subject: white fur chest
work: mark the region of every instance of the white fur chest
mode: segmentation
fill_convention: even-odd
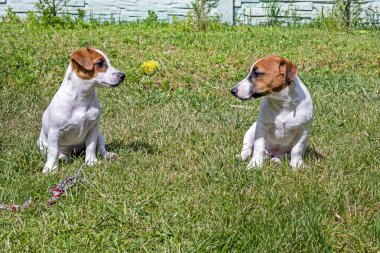
[[[303,130],[311,125],[312,117],[312,103],[308,96],[304,96],[301,101],[291,100],[287,102],[272,98],[264,98],[258,121],[259,127],[265,128],[266,147],[273,153],[278,153],[289,152],[294,144],[294,141],[302,134]]]
[[[63,145],[77,145],[83,143],[90,129],[96,126],[99,122],[101,116],[101,112],[100,108],[96,107],[90,107],[87,111],[83,108],[78,108],[73,111],[72,115],[65,126],[62,132],[61,143]]]
[[[291,145],[293,141],[300,131],[300,125],[295,122],[291,121],[290,122],[289,118],[282,120],[277,119],[276,121],[269,123],[265,123],[266,129],[266,133],[267,146],[273,149],[278,149],[281,151],[288,152]]]

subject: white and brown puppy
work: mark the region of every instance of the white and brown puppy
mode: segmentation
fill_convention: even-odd
[[[103,137],[99,130],[99,123],[101,116],[101,108],[95,90],[96,86],[116,87],[124,80],[125,76],[122,72],[112,67],[108,58],[99,50],[92,48],[83,48],[71,54],[71,62],[68,67],[63,81],[48,107],[43,114],[42,123],[42,127],[38,143],[39,147],[42,152],[47,152],[47,160],[42,171],[45,173],[53,171],[58,168],[58,158],[64,158],[72,152],[80,152],[85,150],[85,162],[92,167],[97,161],[96,152],[99,152],[102,157],[107,158],[113,158],[117,155],[106,151]]]
[[[264,96],[260,109],[258,119],[249,129],[244,136],[243,144],[243,148],[240,156],[242,160],[248,159],[251,155],[253,150],[253,155],[247,169],[258,168],[263,165],[264,155],[269,156],[272,160],[277,162],[282,160],[287,154],[290,154],[290,164],[292,168],[299,168],[303,163],[303,154],[306,148],[313,115],[313,106],[312,99],[307,89],[300,79],[297,75],[297,67],[288,59],[277,56],[269,56],[260,59],[253,64],[247,77],[236,85],[231,91],[234,96],[242,100],[257,98]]]

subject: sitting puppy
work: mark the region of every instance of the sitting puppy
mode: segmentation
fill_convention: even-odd
[[[251,155],[253,150],[253,156],[247,168],[248,169],[261,167],[263,165],[264,155],[268,155],[272,160],[277,162],[282,160],[286,154],[290,154],[290,164],[292,168],[299,168],[303,163],[303,154],[306,148],[313,115],[313,108],[312,99],[307,89],[297,75],[297,67],[287,59],[276,56],[269,56],[260,59],[253,64],[247,77],[236,85],[231,91],[234,96],[242,100],[257,98],[264,96],[260,109],[258,119],[245,134],[243,142],[243,148],[240,156],[242,160],[248,159]]]
[[[98,151],[103,158],[116,158],[118,155],[106,151],[103,137],[99,130],[99,123],[101,116],[101,108],[95,90],[96,86],[115,87],[121,84],[125,77],[123,73],[112,67],[108,58],[99,50],[92,48],[83,48],[71,54],[71,62],[68,67],[63,82],[43,115],[42,122],[42,127],[38,143],[39,149],[43,152],[47,152],[47,160],[42,172],[47,173],[53,171],[58,168],[58,158],[66,159],[71,152],[80,152],[85,150],[85,162],[91,166],[97,162],[96,151]]]

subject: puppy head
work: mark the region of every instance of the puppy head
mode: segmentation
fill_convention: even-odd
[[[288,59],[277,56],[268,56],[255,62],[252,66],[248,75],[245,79],[241,81],[233,88],[232,87],[231,93],[238,98],[244,100],[254,98],[258,98],[265,95],[281,91],[283,89],[289,86],[297,74],[297,67],[290,61]]]
[[[80,79],[84,80],[107,87],[115,87],[121,84],[125,77],[123,73],[116,69],[112,67],[108,58],[99,50],[92,48],[83,48],[71,54],[71,61],[72,67],[75,73]]]

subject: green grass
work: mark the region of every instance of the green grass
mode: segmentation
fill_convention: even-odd
[[[38,204],[21,213],[0,212],[0,244],[5,252],[49,252],[53,251],[88,252],[154,252],[377,252],[380,248],[380,78],[380,31],[331,32],[310,28],[222,27],[206,32],[190,32],[180,27],[161,25],[152,27],[142,24],[100,26],[92,29],[57,29],[0,23],[1,42],[0,49],[0,203],[21,203],[30,196],[38,198]],[[115,67],[125,71],[127,78],[123,85],[115,89],[99,89],[98,93],[103,109],[101,129],[111,150],[119,153],[120,159],[115,162],[103,162],[95,167],[84,169],[89,184],[78,185],[63,199],[50,208],[42,202],[49,197],[48,189],[64,176],[73,174],[83,161],[83,157],[75,158],[73,163],[60,165],[58,173],[47,175],[40,173],[45,159],[38,154],[36,145],[42,114],[62,81],[72,51],[87,45],[95,46],[107,54]],[[299,68],[299,75],[309,89],[314,99],[315,115],[309,143],[327,157],[319,164],[311,158],[306,159],[307,169],[293,172],[287,162],[280,165],[266,164],[262,170],[246,172],[246,164],[233,158],[240,152],[243,135],[257,116],[260,99],[242,103],[230,95],[230,88],[245,76],[251,64],[258,58],[269,54],[278,54],[290,58]],[[161,64],[161,71],[150,78],[139,73],[141,63],[153,59]]]

